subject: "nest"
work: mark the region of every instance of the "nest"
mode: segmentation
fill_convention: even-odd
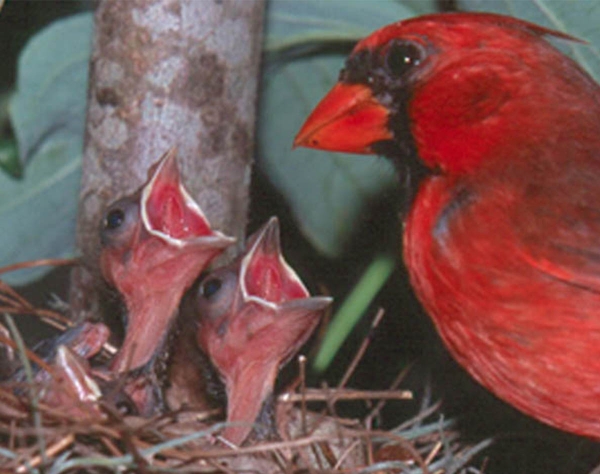
[[[274,402],[277,435],[275,440],[264,441],[252,440],[242,447],[231,446],[218,434],[224,427],[222,410],[202,411],[182,410],[147,419],[123,415],[110,406],[99,401],[101,416],[87,420],[76,419],[60,408],[45,406],[39,399],[40,384],[34,384],[30,369],[27,383],[18,389],[6,382],[0,386],[0,473],[102,473],[125,472],[148,473],[346,473],[475,474],[482,471],[468,465],[474,456],[492,443],[489,439],[474,446],[464,446],[451,420],[445,420],[438,414],[438,405],[423,401],[419,414],[408,420],[399,421],[397,427],[385,431],[374,428],[386,402],[400,403],[413,397],[410,392],[398,389],[408,368],[401,373],[387,391],[364,391],[345,388],[370,342],[367,336],[337,387],[307,388],[303,380],[305,358],[299,357],[300,376],[291,389],[280,395]],[[11,315],[33,314],[56,327],[67,329],[69,321],[55,311],[33,307],[13,289],[0,281],[0,303],[13,339],[0,334],[0,343],[12,347],[26,370],[33,362],[43,368],[45,362],[24,346]],[[360,419],[345,418],[336,414],[341,403],[364,401],[368,413]],[[375,327],[383,315],[381,311],[374,320]]]

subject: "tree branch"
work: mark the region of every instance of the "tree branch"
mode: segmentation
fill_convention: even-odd
[[[214,228],[243,240],[248,208],[248,189],[252,159],[256,100],[264,2],[260,0],[221,0],[207,1],[185,0],[102,0],[96,12],[96,28],[91,62],[88,110],[77,238],[87,269],[76,271],[72,281],[71,304],[79,317],[95,308],[94,277],[99,249],[98,227],[102,212],[110,202],[135,190],[146,180],[148,168],[169,148],[178,146],[179,162],[186,185],[200,204]]]

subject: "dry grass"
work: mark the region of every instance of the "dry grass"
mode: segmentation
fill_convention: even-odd
[[[0,281],[0,310],[5,316],[11,335],[0,334],[0,342],[12,348],[28,374],[27,385],[17,390],[9,381],[0,386],[0,473],[101,473],[124,472],[151,473],[249,473],[404,473],[445,474],[482,472],[468,465],[473,456],[490,445],[491,439],[470,447],[462,445],[451,421],[443,419],[438,413],[438,405],[424,400],[419,414],[412,419],[399,422],[396,428],[386,431],[374,428],[383,407],[391,401],[399,404],[413,395],[399,387],[408,368],[400,374],[387,391],[353,391],[346,386],[371,341],[366,338],[337,387],[307,388],[304,383],[305,358],[299,357],[300,375],[293,387],[276,400],[278,441],[256,442],[241,448],[229,446],[218,434],[225,425],[217,421],[221,413],[182,411],[150,419],[123,416],[100,401],[101,415],[87,420],[73,419],[56,408],[45,406],[39,401],[40,385],[33,382],[31,363],[52,373],[52,367],[24,346],[10,315],[33,314],[63,331],[71,326],[69,320],[55,311],[35,308],[9,286]],[[362,419],[348,419],[336,415],[339,404],[361,399],[370,410]],[[377,325],[383,316],[382,310],[374,318],[373,326]]]

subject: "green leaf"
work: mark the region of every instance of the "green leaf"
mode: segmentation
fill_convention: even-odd
[[[44,146],[40,159],[35,159],[28,167],[23,180],[15,180],[3,174],[0,175],[0,220],[4,228],[11,231],[0,234],[0,266],[27,260],[52,257],[64,257],[72,254],[74,246],[78,190],[80,179],[80,158],[68,155],[69,144],[54,142],[52,146]],[[26,270],[2,275],[2,279],[12,284],[23,284],[39,276],[44,270]]]
[[[299,227],[316,248],[330,256],[338,256],[355,227],[367,201],[394,182],[395,178],[391,165],[385,161],[371,157],[327,153],[303,148],[292,151],[291,146],[295,135],[311,110],[334,84],[345,59],[345,54],[330,54],[296,57],[292,60],[278,62],[267,68],[263,80],[259,122],[260,165],[289,202]],[[266,45],[269,50],[276,51],[297,47],[313,41],[345,41],[361,37],[386,24],[416,14],[415,4],[432,7],[434,2],[404,2],[379,0],[370,2],[333,0],[325,1],[273,1],[268,11]]]
[[[354,0],[273,0],[268,4],[267,19],[267,33],[265,45],[267,51],[271,52],[301,45],[308,42],[355,41],[367,35],[372,31],[391,22],[415,15],[420,11],[433,11],[434,0],[392,1],[386,0],[358,1]]]
[[[28,43],[20,56],[18,67],[17,90],[10,104],[10,116],[18,143],[21,159],[24,165],[34,157],[41,147],[56,139],[70,144],[69,148],[72,153],[81,154],[85,119],[85,108],[89,60],[91,51],[91,37],[93,29],[93,14],[83,13],[54,23],[36,35]]]
[[[11,229],[0,236],[0,266],[33,259],[69,256],[74,252],[75,227],[84,131],[88,65],[90,54],[93,19],[92,14],[81,14],[54,23],[35,36],[26,46],[20,57],[16,92],[10,104],[10,114],[24,170],[22,181],[0,174],[0,221],[5,229]],[[45,269],[23,271],[1,276],[12,284],[23,284],[39,276]]]
[[[19,158],[17,144],[12,140],[0,139],[0,167],[7,173],[14,178],[18,178],[22,176],[22,167]]]
[[[600,17],[600,2],[589,0],[466,0],[459,0],[459,7],[464,10],[477,11],[485,11],[510,15],[560,31],[584,40],[590,44],[581,44],[560,40],[550,40],[568,54],[598,80],[600,79],[600,29],[597,24]]]

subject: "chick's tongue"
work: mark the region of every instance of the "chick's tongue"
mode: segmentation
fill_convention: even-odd
[[[187,205],[186,201],[179,188],[179,184],[169,183],[162,183],[156,182],[153,190],[146,203],[146,210],[149,222],[152,229],[166,234],[176,239],[182,239],[207,235],[211,235],[211,230],[206,220],[192,208]]]

